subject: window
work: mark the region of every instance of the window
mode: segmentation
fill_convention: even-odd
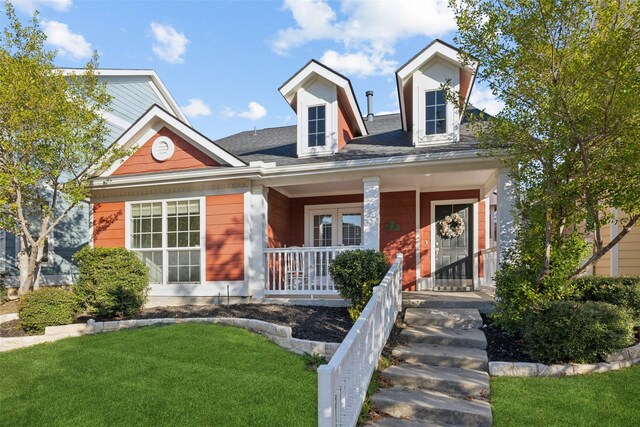
[[[307,215],[308,239],[307,244],[314,247],[341,246],[358,246],[362,245],[363,210],[362,205],[355,205],[349,206],[335,207],[331,206],[321,207],[309,207]]]
[[[325,128],[326,130],[325,121],[325,105],[319,106],[309,107],[308,114],[308,146],[313,147],[326,146]]]
[[[426,92],[426,97],[425,130],[426,135],[433,135],[446,133],[446,100],[444,90],[439,90],[435,91]]]
[[[200,246],[201,232],[201,226],[200,215],[201,211],[200,200],[189,200],[143,203],[131,203],[130,208],[130,246],[150,268],[150,283],[201,283],[201,250]]]

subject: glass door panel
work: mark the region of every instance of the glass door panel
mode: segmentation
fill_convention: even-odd
[[[314,213],[312,215],[313,227],[312,246],[317,247],[325,247],[334,245],[334,240],[333,236],[334,232],[334,228],[333,224],[334,220],[334,214],[330,213]]]

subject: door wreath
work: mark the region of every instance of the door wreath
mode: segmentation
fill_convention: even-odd
[[[444,238],[449,238],[449,239],[461,236],[465,229],[465,225],[464,220],[458,213],[454,213],[447,216],[443,219],[439,221],[440,235]]]

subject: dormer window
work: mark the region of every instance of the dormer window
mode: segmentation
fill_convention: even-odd
[[[446,134],[446,99],[444,90],[437,90],[435,91],[430,91],[426,92],[425,131],[426,135]]]
[[[326,145],[326,107],[323,105],[319,106],[308,107],[308,147],[322,147]]]

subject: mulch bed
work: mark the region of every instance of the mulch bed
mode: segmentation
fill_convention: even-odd
[[[145,309],[138,315],[120,319],[95,318],[96,321],[101,321],[135,319],[208,317],[227,317],[256,319],[291,327],[293,337],[308,340],[332,342],[342,342],[352,325],[347,309],[343,307],[329,307],[299,306],[272,304],[238,304],[236,305],[193,305],[162,307],[157,307]],[[24,336],[29,335],[19,327],[19,321],[16,320],[0,324],[0,337],[9,337]],[[85,322],[92,317],[88,316],[82,316],[76,321]]]

